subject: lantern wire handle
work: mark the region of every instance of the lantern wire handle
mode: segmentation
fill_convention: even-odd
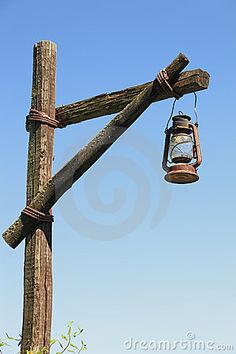
[[[175,106],[177,99],[174,99],[172,106],[171,112],[168,120],[166,125],[165,132],[166,133],[168,129],[169,123],[172,117],[174,112]]]
[[[199,125],[199,123],[197,109],[197,95],[195,91],[194,94],[194,113],[196,120],[195,124],[197,128]],[[171,112],[168,120],[166,125],[165,132],[166,133],[168,129],[170,121],[172,117],[174,112],[175,106],[177,99],[174,99],[172,106]],[[179,114],[183,114],[183,112],[181,111],[179,111]]]
[[[198,117],[197,108],[197,95],[195,91],[194,93],[194,113],[196,118],[196,122],[195,124],[197,128],[199,125]]]

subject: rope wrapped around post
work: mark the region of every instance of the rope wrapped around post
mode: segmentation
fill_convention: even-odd
[[[167,80],[169,79],[169,77],[165,69],[163,69],[158,73],[156,78],[159,84],[163,90],[164,91],[171,96],[172,96],[178,100],[179,98],[183,96],[184,95],[180,94],[173,90],[173,89]]]
[[[47,222],[51,223],[54,222],[54,216],[50,214],[46,214],[30,207],[31,206],[27,206],[22,210],[21,215],[25,215],[31,218],[41,222]]]
[[[39,111],[35,109],[30,109],[29,113],[26,117],[26,130],[29,131],[29,123],[33,121],[39,122],[43,124],[46,124],[54,128],[64,128],[67,126],[57,120],[50,117],[46,114],[43,112]]]

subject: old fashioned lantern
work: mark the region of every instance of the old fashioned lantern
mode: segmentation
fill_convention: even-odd
[[[197,173],[197,169],[200,165],[202,161],[202,157],[200,148],[198,130],[198,123],[191,123],[191,117],[180,112],[179,114],[169,118],[165,132],[166,136],[163,159],[163,168],[167,173],[165,176],[165,180],[171,183],[183,184],[192,183],[198,181],[199,177]],[[169,122],[172,118],[172,126],[168,129]]]

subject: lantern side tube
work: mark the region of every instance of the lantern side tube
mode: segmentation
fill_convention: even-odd
[[[196,168],[200,166],[202,162],[202,156],[200,147],[200,143],[198,131],[197,126],[194,124],[190,124],[193,130],[194,141],[196,152],[197,157],[197,161],[192,165]]]
[[[167,163],[168,161],[168,155],[170,140],[171,133],[172,129],[170,128],[165,131],[166,136],[165,139],[164,154],[163,152],[162,168],[167,172],[171,171],[170,170],[170,168]]]

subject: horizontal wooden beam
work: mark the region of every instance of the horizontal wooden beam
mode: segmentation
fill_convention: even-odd
[[[74,103],[56,108],[56,119],[66,125],[70,125],[82,122],[83,121],[106,115],[114,114],[119,112],[150,84],[150,82],[144,84],[125,89],[117,92],[107,93]],[[172,78],[170,81],[175,91],[180,94],[186,94],[202,90],[207,89],[209,82],[209,75],[207,72],[200,69],[194,69],[196,70],[186,71],[182,73],[177,77]],[[170,97],[159,87],[154,102],[166,99]]]

